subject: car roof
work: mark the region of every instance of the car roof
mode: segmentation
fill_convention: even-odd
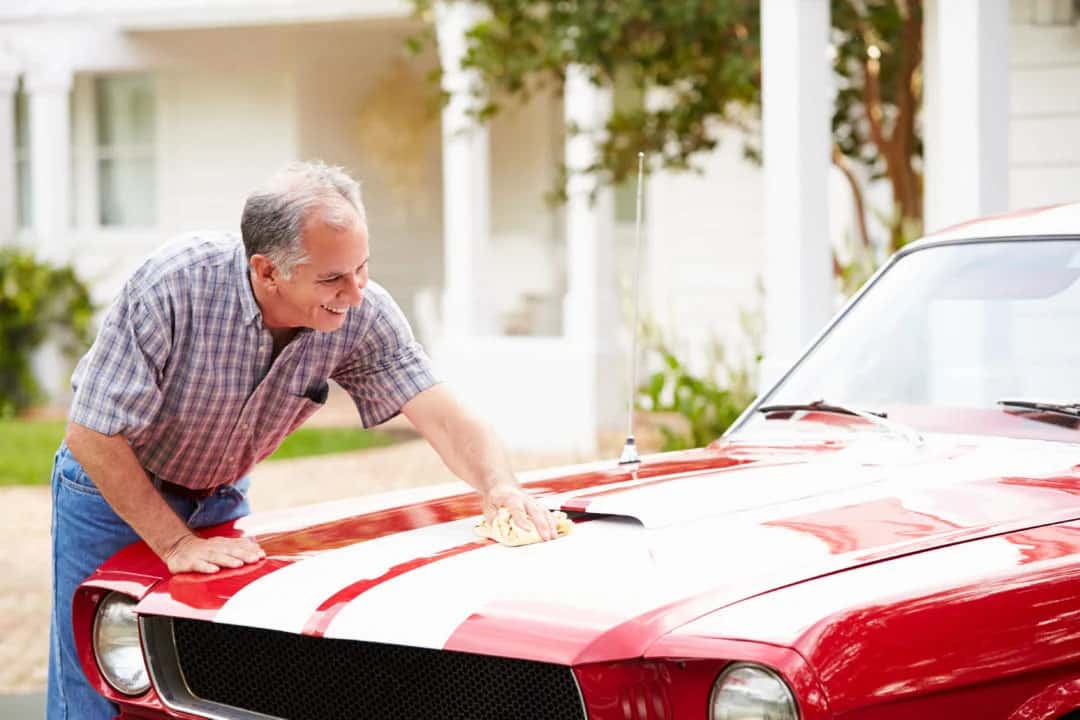
[[[967,221],[938,230],[904,248],[914,250],[926,246],[957,241],[996,238],[1020,238],[1043,239],[1056,236],[1080,236],[1080,202],[1031,208]]]

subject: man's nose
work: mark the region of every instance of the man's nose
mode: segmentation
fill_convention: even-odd
[[[361,302],[363,294],[363,290],[367,283],[367,278],[365,274],[355,282],[347,284],[343,294],[348,303],[355,306]]]

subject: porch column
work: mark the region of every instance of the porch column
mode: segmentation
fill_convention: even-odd
[[[765,388],[775,380],[828,321],[832,283],[828,217],[828,183],[830,147],[827,43],[830,25],[828,0],[761,0],[763,135],[766,251],[765,282],[765,353],[761,381]]]
[[[69,195],[71,164],[69,95],[72,83],[72,72],[66,68],[47,67],[32,69],[25,77],[25,86],[28,97],[31,191],[31,222],[38,253],[44,259],[63,262],[70,259],[68,237],[70,233]]]
[[[1008,210],[1009,38],[1009,4],[1007,0],[926,0],[924,7],[924,69],[926,130],[924,139],[925,193],[925,229],[930,232],[971,218]]]
[[[468,113],[479,102],[469,94],[478,81],[474,73],[461,68],[461,62],[467,50],[466,32],[484,17],[484,10],[477,5],[461,2],[441,2],[436,5],[436,24],[440,59],[443,72],[442,87],[451,97],[442,114],[442,139],[445,271],[443,305],[443,333],[445,337],[458,338],[475,334],[479,331],[477,293],[477,262],[490,233],[490,177],[488,129],[471,118]]]
[[[14,58],[7,54],[0,52],[0,247],[13,244],[16,231],[16,198],[14,97],[18,81],[18,65]]]
[[[564,87],[564,118],[568,129],[564,159],[569,171],[566,212],[567,291],[563,313],[564,332],[567,338],[583,355],[588,390],[579,407],[586,417],[581,424],[594,430],[618,428],[619,398],[625,394],[626,385],[612,369],[620,367],[617,344],[620,322],[615,280],[614,225],[614,192],[608,187],[599,188],[595,177],[578,173],[596,162],[595,132],[603,130],[611,113],[613,100],[611,89],[598,87],[590,81],[587,70],[580,66],[569,66]],[[587,445],[578,449],[594,453],[596,432],[591,432],[585,440]],[[579,133],[570,133],[568,128],[579,128]]]

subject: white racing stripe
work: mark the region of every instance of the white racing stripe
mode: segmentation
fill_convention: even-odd
[[[764,555],[790,562],[794,552],[822,557],[829,554],[824,546],[809,548],[799,534],[785,529],[748,526],[730,528],[731,533],[771,551],[743,554],[733,558],[710,554],[731,540],[727,533],[718,539],[715,526],[706,524],[661,538],[632,521],[608,519],[578,524],[570,536],[551,542],[514,549],[495,545],[432,563],[368,590],[343,608],[329,626],[325,636],[441,648],[466,619],[493,603],[515,603],[573,609],[573,614],[608,618],[612,624],[628,620],[653,609],[701,593],[723,583],[727,573],[757,572]],[[549,618],[559,623],[560,615]]]
[[[255,581],[239,590],[215,616],[215,622],[234,624],[299,633],[321,604],[344,587],[361,580],[378,577],[396,565],[477,539],[472,530],[479,519],[474,517],[385,536],[315,555],[286,566]]]
[[[326,636],[440,648],[463,621],[492,601],[526,599],[532,602],[572,603],[578,609],[602,608],[605,612],[630,614],[629,604],[642,605],[607,582],[638,574],[650,562],[647,549],[641,541],[642,530],[639,524],[595,521],[577,525],[569,536],[551,542],[516,548],[493,545],[427,565],[368,590],[342,609],[327,629]],[[567,588],[573,584],[572,597],[567,598]]]

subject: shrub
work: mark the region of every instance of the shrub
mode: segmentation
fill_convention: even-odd
[[[66,357],[74,358],[88,347],[92,339],[90,328],[93,308],[88,289],[78,278],[70,266],[57,267],[38,261],[29,253],[17,250],[0,250],[0,417],[9,417],[42,399],[40,387],[33,373],[32,355],[47,339],[55,338]]]
[[[673,352],[655,327],[647,327],[644,333],[646,350],[659,362],[659,368],[639,390],[640,407],[655,412],[677,413],[685,421],[683,429],[661,424],[664,451],[675,450],[704,446],[721,436],[756,396],[756,370],[760,357],[760,320],[753,315],[743,312],[741,325],[749,340],[754,357],[733,363],[727,356],[723,344],[715,338],[710,341],[707,350],[707,370],[702,373],[692,372],[686,363]]]

